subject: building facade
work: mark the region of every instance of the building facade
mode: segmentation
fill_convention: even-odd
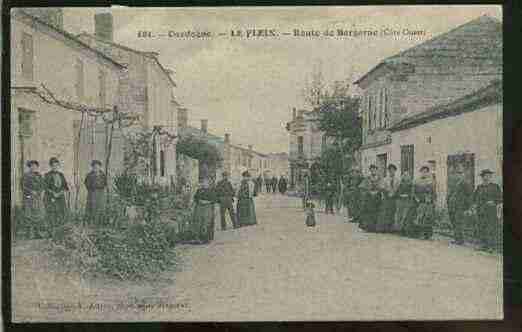
[[[48,161],[50,157],[57,157],[62,163],[62,169],[72,191],[83,191],[83,178],[89,170],[90,159],[104,160],[103,142],[100,138],[100,121],[95,118],[87,117],[83,122],[81,136],[78,132],[82,116],[79,112],[65,108],[50,98],[45,99],[41,96],[49,91],[56,99],[91,108],[102,108],[111,109],[115,106],[120,106],[119,89],[119,81],[126,76],[125,66],[114,59],[90,47],[74,36],[63,30],[61,9],[54,9],[49,13],[42,9],[32,12],[19,9],[11,11],[11,131],[11,150],[13,158],[11,159],[13,204],[19,203],[21,196],[20,183],[25,167],[25,161],[33,159],[39,161],[43,173],[49,169]]]
[[[98,13],[94,15],[95,35],[81,33],[77,37],[90,46],[126,65],[128,75],[120,81],[121,108],[128,113],[140,116],[139,124],[135,129],[141,129],[150,130],[154,128],[161,128],[161,132],[176,136],[177,132],[177,110],[179,106],[175,99],[174,93],[175,83],[172,77],[172,71],[165,68],[159,61],[159,54],[155,52],[144,52],[113,42],[113,21],[111,13]],[[176,181],[176,142],[166,138],[164,134],[155,141],[152,171],[152,175],[158,183],[168,184]]]
[[[295,107],[292,111],[292,121],[288,123],[287,128],[289,132],[289,178],[290,188],[294,188],[300,185],[304,179],[304,174],[308,172],[320,155],[323,148],[327,143],[327,139],[323,132],[320,131],[313,112],[305,110],[296,110]]]
[[[447,184],[457,160],[467,165],[470,180],[476,184],[476,179],[482,167],[488,167],[499,171],[498,150],[502,140],[499,131],[502,127],[501,118],[501,97],[495,97],[495,102],[484,107],[467,105],[494,91],[502,75],[502,26],[497,20],[484,16],[384,60],[356,82],[363,91],[362,101],[360,110],[363,121],[363,144],[361,148],[361,160],[363,172],[367,172],[370,164],[376,164],[384,177],[387,164],[394,163],[402,173],[407,172],[417,177],[420,165],[428,165],[437,179],[438,201],[439,206],[444,206]],[[450,113],[441,110],[457,107]]]

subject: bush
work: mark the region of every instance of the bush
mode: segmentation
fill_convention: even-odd
[[[175,255],[173,249],[175,243],[173,234],[168,224],[160,222],[145,224],[136,224],[123,231],[110,228],[89,229],[79,225],[69,223],[60,228],[53,238],[52,254],[62,266],[69,270],[74,270],[83,274],[101,273],[105,275],[116,277],[123,280],[136,280],[149,278],[176,265]]]

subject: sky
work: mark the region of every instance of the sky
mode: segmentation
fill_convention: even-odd
[[[159,52],[159,60],[165,67],[173,70],[177,86],[174,92],[178,102],[189,109],[189,123],[199,128],[200,119],[208,119],[208,130],[219,137],[230,132],[232,143],[246,146],[252,144],[255,150],[262,152],[288,152],[289,138],[285,126],[291,118],[292,108],[307,108],[301,91],[314,68],[320,67],[325,81],[347,80],[352,83],[387,57],[439,35],[480,16],[487,15],[502,20],[501,6],[385,6],[337,7],[264,7],[178,8],[113,8],[114,41],[139,50]],[[391,29],[401,32],[405,29],[426,32],[416,36],[407,35],[352,38],[279,36],[275,38],[230,38],[230,30],[253,29],[276,29],[279,33],[288,32],[292,33],[294,29],[324,31],[328,29],[360,30]],[[82,8],[64,8],[64,28],[73,33],[94,32],[94,13],[107,9]],[[209,31],[228,35],[204,39],[188,39],[161,37],[138,38],[139,30],[152,31],[155,35],[171,31]]]

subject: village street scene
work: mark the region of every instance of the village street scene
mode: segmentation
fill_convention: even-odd
[[[502,14],[500,6],[404,7],[400,20],[395,6],[341,8],[223,8],[222,17],[204,8],[129,9],[59,8],[18,8],[11,10],[11,142],[11,231],[12,321],[241,321],[502,319],[503,315],[502,256],[503,193]]]

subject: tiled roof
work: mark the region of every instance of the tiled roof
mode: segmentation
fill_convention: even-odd
[[[64,37],[70,40],[82,48],[86,49],[86,50],[95,54],[101,58],[114,65],[120,68],[125,68],[126,66],[116,61],[116,60],[102,52],[88,45],[72,34],[64,30],[58,28],[48,23],[41,19],[30,14],[26,12],[22,9],[18,9],[15,13],[23,16],[30,19],[35,22],[46,27],[47,28],[54,31],[58,33]]]
[[[502,101],[502,82],[499,80],[494,80],[487,86],[455,100],[447,104],[439,105],[433,107],[425,111],[403,120],[393,125],[390,129],[392,131],[397,131],[413,127],[435,120],[452,116],[455,116],[467,112],[473,111],[486,106],[498,103]]]
[[[149,52],[137,50],[117,43],[99,38],[94,35],[83,32],[78,35],[78,37],[85,36],[95,39],[95,40],[115,47],[128,51],[144,56],[154,59],[156,63],[164,74],[165,74],[168,79],[173,86],[176,87],[176,85],[169,72],[159,61],[156,56],[149,55],[155,52]]]
[[[426,63],[435,62],[442,58],[451,58],[457,61],[468,59],[473,59],[478,62],[486,60],[502,65],[502,24],[494,18],[484,15],[480,17],[420,44],[410,48],[395,55],[385,59],[355,82],[355,84],[359,84],[375,71],[385,65],[404,64],[421,64],[426,65]]]

